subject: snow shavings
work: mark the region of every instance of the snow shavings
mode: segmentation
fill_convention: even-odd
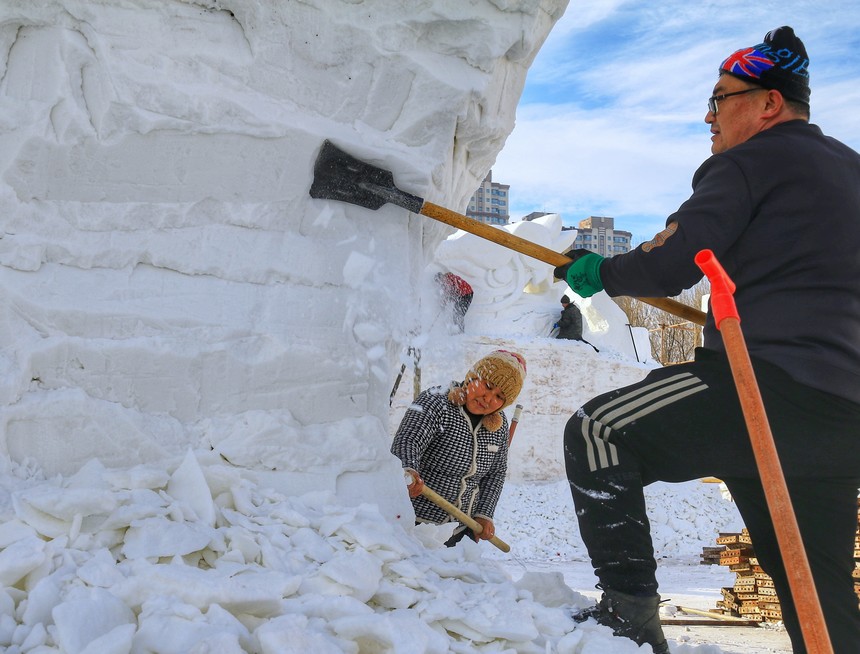
[[[322,493],[290,498],[254,485],[212,457],[188,452],[170,471],[151,466],[108,470],[94,462],[77,477],[39,481],[13,492],[0,527],[0,644],[8,652],[320,652],[398,651],[405,652],[545,651],[574,628],[569,607],[589,602],[549,574],[544,585],[538,573],[515,584],[495,562],[481,558],[481,546],[468,541],[456,549],[444,548],[431,534],[436,528],[428,525],[410,532],[382,518],[374,505],[345,508],[335,504],[333,496]],[[102,484],[91,486],[97,475]]]

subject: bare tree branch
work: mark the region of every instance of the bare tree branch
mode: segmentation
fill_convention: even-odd
[[[688,321],[679,322],[676,316],[628,297],[612,298],[625,313],[631,327],[645,327],[649,332],[653,359],[659,360],[662,365],[669,365],[692,360],[695,348],[701,345],[702,336],[700,327]],[[707,279],[703,278],[699,283],[673,298],[696,308],[702,306],[702,299],[711,292]]]

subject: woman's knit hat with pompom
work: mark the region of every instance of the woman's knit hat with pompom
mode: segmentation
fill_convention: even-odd
[[[526,362],[523,356],[518,353],[505,350],[497,350],[477,361],[467,373],[463,386],[453,388],[449,394],[449,400],[460,407],[466,403],[466,387],[472,379],[481,379],[498,388],[504,394],[505,402],[499,411],[483,417],[482,423],[490,431],[495,431],[503,425],[500,411],[514,402],[522,389],[526,374]]]

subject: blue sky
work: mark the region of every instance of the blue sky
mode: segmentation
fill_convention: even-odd
[[[810,58],[812,120],[828,134],[860,151],[860,3],[856,0],[792,0],[751,3],[729,0],[663,0],[647,3],[636,0],[572,0],[563,17],[559,20],[530,68],[513,131],[493,167],[493,181],[511,185],[511,216],[514,221],[533,211],[560,212],[566,224],[573,225],[590,215],[614,216],[617,228],[633,232],[635,243],[649,238],[662,229],[665,219],[689,196],[692,173],[710,154],[710,135],[705,121],[706,102],[716,80],[718,65],[733,51],[759,43],[769,29],[790,24],[805,44]]]

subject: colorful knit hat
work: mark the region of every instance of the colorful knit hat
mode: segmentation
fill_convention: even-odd
[[[483,417],[482,422],[489,431],[495,431],[502,426],[501,410],[510,405],[515,401],[521,390],[526,376],[526,361],[521,354],[505,350],[497,350],[477,361],[466,374],[464,386],[453,388],[449,394],[449,400],[459,406],[465,405],[465,389],[469,381],[476,379],[481,379],[500,389],[505,397],[505,402],[498,412]]]
[[[808,57],[804,44],[789,26],[783,26],[767,32],[762,43],[738,50],[724,60],[720,67],[720,71],[766,88],[780,91],[785,98],[809,104],[811,91],[809,86]]]
[[[513,403],[521,391],[526,374],[526,363],[524,357],[517,353],[504,350],[496,350],[475,363],[465,377],[467,382],[472,379],[479,378],[484,380],[501,390],[505,397],[503,408]]]

